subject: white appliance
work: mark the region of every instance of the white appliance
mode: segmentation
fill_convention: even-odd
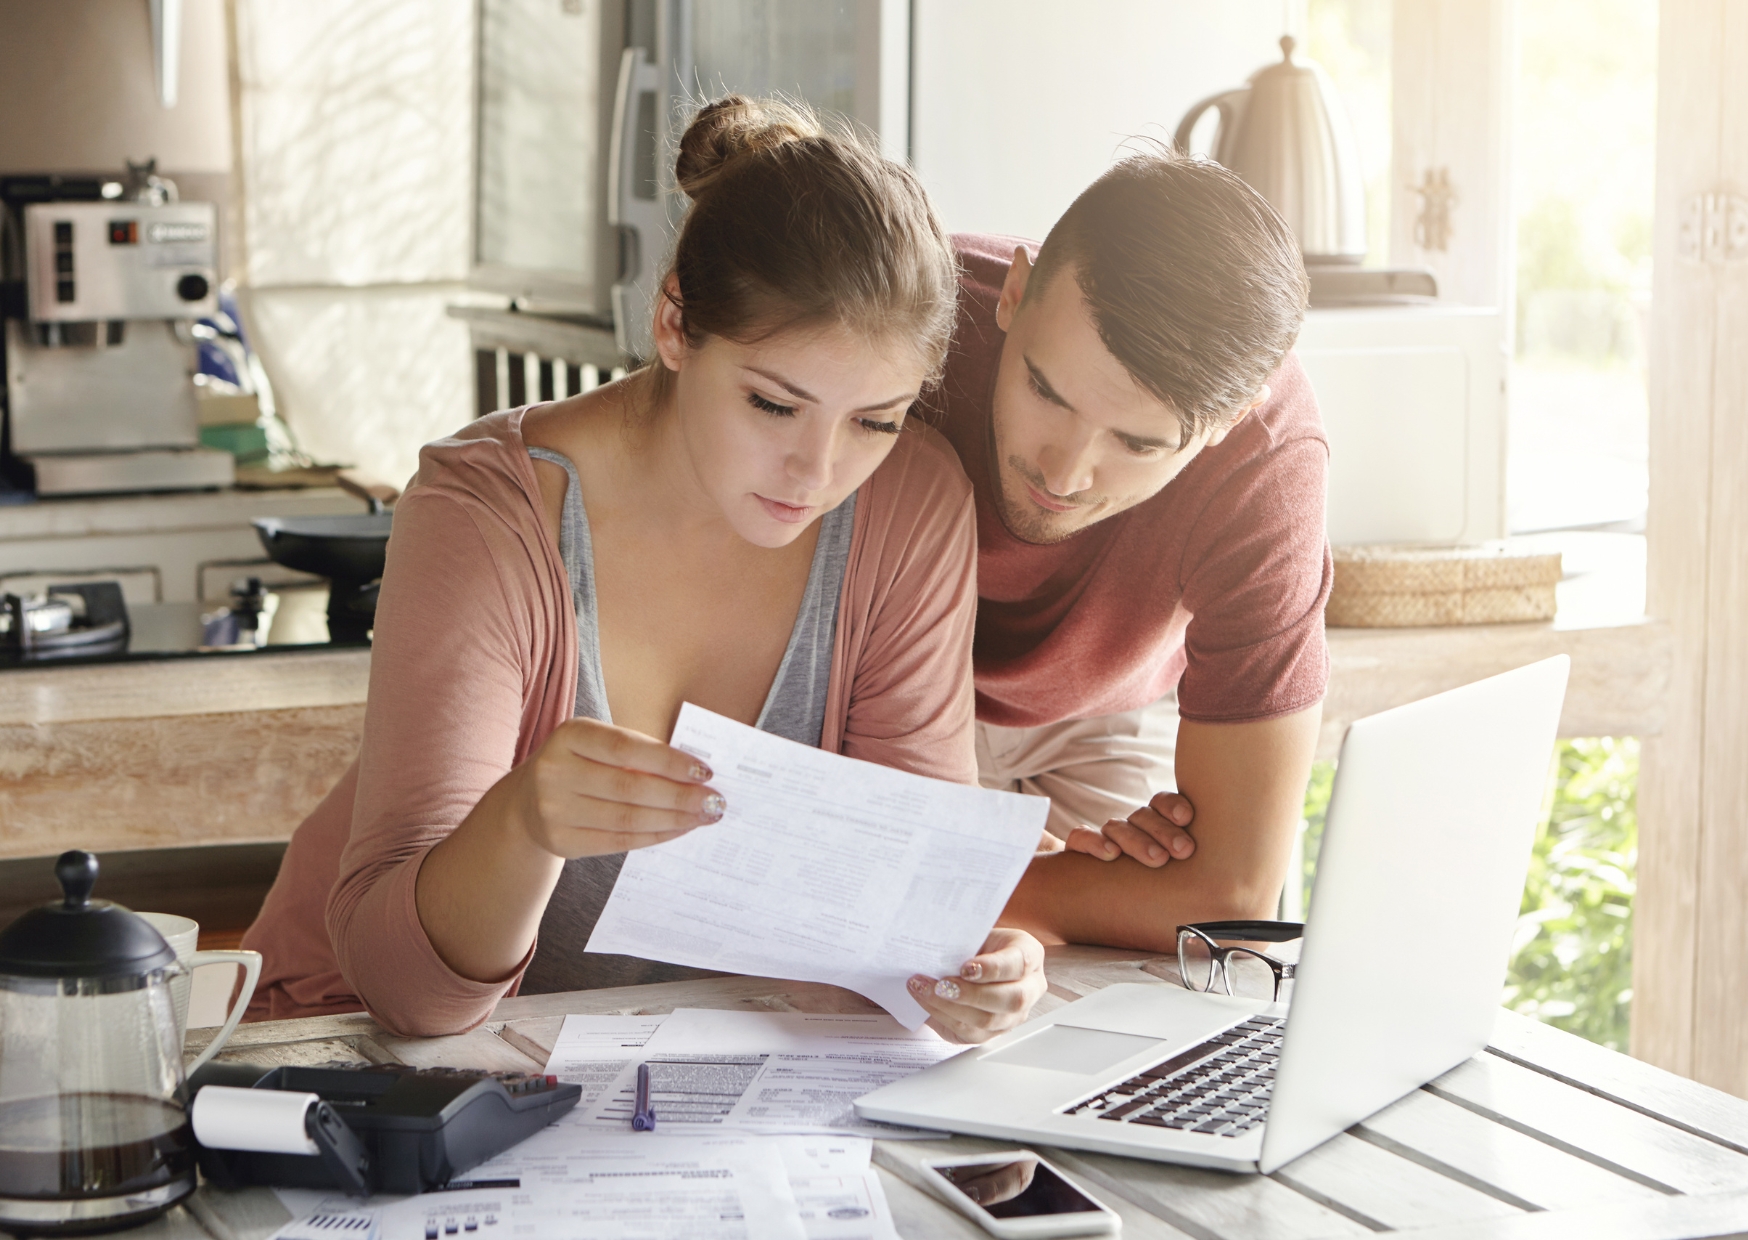
[[[470,284],[512,297],[522,311],[565,316],[614,331],[621,354],[648,356],[649,309],[682,201],[672,188],[672,154],[690,105],[733,91],[756,95],[780,92],[864,125],[903,159],[908,125],[910,4],[905,0],[629,0],[625,3],[586,4],[579,0],[479,0],[476,93],[476,172]]]
[[[40,496],[212,488],[234,481],[234,457],[201,447],[193,375],[197,366],[192,321],[215,310],[217,212],[212,203],[114,200],[30,202],[17,214],[22,235],[27,317],[6,319],[4,360],[9,412],[10,450],[30,462]]]
[[[1290,1010],[1277,1004],[1158,985],[1115,985],[856,1101],[856,1112],[870,1119],[1239,1171],[1270,1172],[1479,1052],[1492,1029],[1571,661],[1562,655],[1357,721],[1344,738]]]
[[[1314,387],[1330,444],[1328,531],[1332,544],[1470,544],[1506,536],[1506,366],[1501,317],[1495,309],[1432,304],[1357,308],[1314,308],[1308,312],[1296,350]]]

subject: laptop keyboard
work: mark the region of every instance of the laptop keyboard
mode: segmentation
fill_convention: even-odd
[[[1242,1136],[1264,1120],[1271,1097],[1285,1020],[1255,1017],[1229,1029],[1074,1106],[1065,1112],[1106,1120],[1231,1137]]]

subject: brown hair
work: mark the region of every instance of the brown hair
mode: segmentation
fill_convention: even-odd
[[[680,140],[675,180],[692,201],[676,241],[668,273],[677,277],[678,295],[662,291],[679,309],[689,343],[714,335],[746,344],[795,327],[841,325],[872,339],[902,339],[917,350],[932,383],[941,373],[954,324],[958,272],[953,252],[916,175],[882,155],[850,128],[829,128],[802,105],[730,95],[701,107]],[[657,361],[648,368],[652,396],[663,396],[672,374]]]
[[[1298,243],[1285,223],[1264,198],[1223,166],[1161,148],[1125,157],[1086,189],[1048,232],[1027,290],[1028,299],[1062,269],[1071,268],[1103,342],[1139,385],[1169,406],[1180,418],[1182,446],[1200,432],[1219,428],[1247,405],[1296,340],[1308,298],[1308,283]]]

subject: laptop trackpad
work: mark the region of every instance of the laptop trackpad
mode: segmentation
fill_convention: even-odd
[[[1158,1038],[1053,1024],[1001,1050],[983,1056],[981,1061],[1018,1065],[1086,1075],[1105,1072],[1113,1065],[1160,1045]]]

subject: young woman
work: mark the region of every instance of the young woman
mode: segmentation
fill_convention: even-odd
[[[725,808],[706,768],[663,742],[685,700],[807,744],[941,778],[975,782],[971,669],[975,550],[971,491],[949,447],[906,414],[942,364],[954,322],[955,259],[913,174],[793,109],[730,97],[703,108],[681,140],[676,180],[692,200],[654,322],[656,359],[624,381],[563,401],[493,415],[423,450],[419,473],[399,505],[377,615],[363,746],[357,763],[295,834],[277,882],[245,943],[268,957],[253,1016],[274,1018],[364,1007],[402,1034],[446,1034],[477,1025],[502,996],[694,977],[697,971],[582,950],[628,849],[659,843],[720,818]],[[956,978],[913,978],[910,987],[946,1036],[979,1041],[1022,1021],[1044,989],[1041,946],[1024,931],[998,929]]]

